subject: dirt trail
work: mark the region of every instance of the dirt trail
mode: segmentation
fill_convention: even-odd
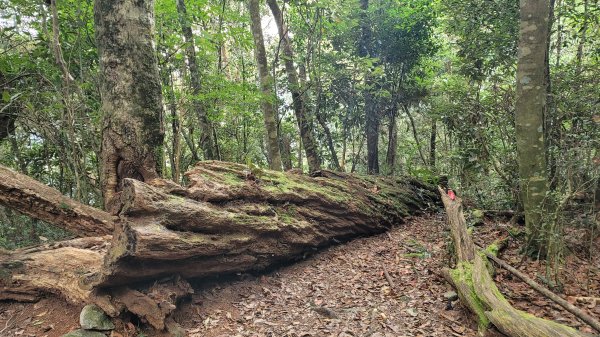
[[[191,337],[275,336],[288,337],[314,336],[375,336],[476,336],[476,327],[469,314],[457,301],[449,302],[443,295],[451,289],[439,274],[441,269],[448,264],[447,231],[441,214],[413,219],[387,233],[372,237],[359,239],[326,250],[298,263],[263,276],[240,275],[240,280],[224,282],[220,284],[199,286],[191,301],[183,305],[176,319],[186,330]],[[76,327],[79,309],[49,298],[37,304],[14,304],[0,303],[0,330],[7,326],[0,336],[39,336],[56,337]],[[501,289],[517,307],[592,332],[572,316],[546,300],[500,269],[496,277],[501,285]],[[566,267],[572,274],[565,282],[565,291],[573,301],[582,296],[600,299],[600,257],[594,256],[592,266],[568,258]],[[507,234],[506,226],[487,224],[475,230],[476,241],[483,245]],[[543,272],[543,265],[527,261],[521,268],[533,277]],[[520,260],[517,250],[518,243],[512,243],[504,254],[504,258],[515,264]],[[592,315],[600,316],[600,301],[580,304]],[[119,327],[122,337],[140,336],[133,325]],[[393,289],[384,272],[394,284]],[[151,333],[145,332],[145,336],[152,337]]]
[[[335,247],[299,263],[255,280],[240,282],[204,291],[195,296],[194,301],[201,304],[197,313],[181,319],[192,336],[400,336],[476,336],[466,312],[459,308],[446,311],[448,304],[443,295],[450,289],[438,274],[445,259],[445,233],[439,218],[414,218],[405,226],[399,227],[386,234],[356,240],[344,245]],[[384,271],[389,275],[395,285],[393,289],[387,280]],[[191,313],[191,306],[184,311]]]

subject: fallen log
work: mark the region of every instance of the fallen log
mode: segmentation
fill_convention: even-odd
[[[77,304],[87,302],[91,291],[80,286],[82,279],[93,275],[101,270],[103,257],[106,252],[110,236],[105,237],[94,237],[77,239],[25,249],[0,254],[0,300],[13,300],[27,302],[34,302],[47,293],[52,293],[64,297],[67,301]]]
[[[175,187],[162,181],[154,181],[149,184],[126,178],[120,197],[119,213],[122,220],[117,224],[105,265],[93,285],[102,287],[119,285],[176,274],[186,278],[199,278],[239,272],[257,271],[286,262],[294,261],[319,248],[359,236],[383,232],[393,225],[402,223],[407,216],[421,211],[437,198],[431,188],[410,179],[354,176],[347,174],[320,172],[320,178],[273,171],[251,172],[245,165],[212,161],[200,163],[186,175],[190,183],[187,188]]]
[[[490,259],[500,266],[516,276],[535,290],[549,299],[553,301],[592,327],[597,331],[600,332],[600,321],[591,316],[559,296],[536,282],[526,275],[491,253],[484,251],[486,257]]]
[[[65,196],[56,190],[27,176],[0,165],[0,204],[4,205],[34,218],[42,220],[67,230],[78,236],[83,237],[107,235],[112,233],[115,218],[106,212],[77,202]]]
[[[318,171],[315,177],[249,168],[244,165],[212,161],[200,163],[186,175],[190,185],[183,187],[162,179],[143,182],[126,178],[115,205],[116,219],[99,210],[89,211],[74,201],[56,195],[59,191],[29,183],[34,189],[17,184],[9,179],[26,180],[16,174],[1,183],[11,195],[0,200],[6,206],[13,207],[39,218],[56,216],[61,219],[52,222],[65,227],[71,220],[77,223],[78,214],[87,219],[74,227],[82,235],[110,232],[113,236],[89,237],[0,254],[0,299],[34,300],[46,292],[55,293],[74,303],[95,303],[113,317],[127,310],[159,330],[164,328],[166,320],[176,306],[178,300],[191,292],[186,279],[211,277],[234,273],[259,271],[303,258],[321,248],[360,236],[380,233],[437,203],[439,199],[433,188],[410,178],[362,176],[326,171]],[[31,210],[19,196],[44,206],[41,212]],[[87,211],[78,213],[61,212],[63,202],[73,209]],[[115,226],[112,232],[106,229]]]
[[[514,308],[504,297],[495,284],[488,269],[489,263],[485,253],[476,250],[474,245],[468,234],[466,223],[462,214],[462,200],[457,196],[453,201],[442,188],[438,188],[447,214],[448,221],[456,251],[457,263],[456,268],[444,270],[444,277],[456,290],[461,300],[477,317],[480,335],[484,335],[487,328],[491,324],[504,334],[510,337],[577,337],[592,336],[575,329],[555,322],[540,318]]]

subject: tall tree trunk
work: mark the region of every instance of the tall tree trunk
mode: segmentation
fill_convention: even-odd
[[[378,144],[379,124],[379,116],[377,110],[376,100],[371,90],[373,80],[370,74],[365,75],[366,88],[364,92],[365,129],[367,145],[367,168],[369,174],[379,174]],[[361,37],[359,43],[359,56],[364,57],[372,57],[371,53],[372,31],[368,15],[369,0],[360,0],[361,13]]]
[[[166,100],[167,107],[171,115],[171,122],[172,134],[170,159],[171,169],[171,177],[174,182],[179,183],[181,176],[180,162],[181,148],[181,138],[180,123],[175,94],[173,86],[172,75],[171,69],[165,67],[162,72],[163,85],[166,87]]]
[[[186,6],[184,0],[176,0],[179,19],[186,47],[185,50],[190,78],[190,84],[193,96],[193,107],[196,113],[199,123],[201,135],[199,140],[204,156],[204,160],[216,159],[216,155],[215,150],[212,127],[205,110],[202,104],[197,97],[201,92],[200,74],[196,58],[194,36],[189,22],[187,16]]]
[[[266,0],[274,16],[283,49],[285,66],[289,84],[289,88],[292,94],[293,104],[294,110],[298,124],[303,145],[305,150],[310,172],[320,170],[321,164],[316,143],[314,134],[306,108],[305,96],[301,89],[298,78],[298,74],[295,68],[293,51],[288,33],[288,29],[284,22],[282,13],[276,1],[277,0]]]
[[[276,98],[273,88],[273,81],[269,73],[264,42],[263,34],[261,26],[261,19],[259,7],[259,0],[248,0],[248,8],[251,20],[251,28],[255,46],[254,53],[257,64],[260,85],[263,96],[261,100],[261,104],[264,116],[264,120],[267,137],[267,149],[269,160],[269,165],[272,170],[281,171],[282,164],[277,131],[277,111],[274,105]]]
[[[293,169],[292,156],[291,138],[289,134],[286,133],[282,135],[281,140],[281,151],[283,166],[285,171],[287,171]]]
[[[403,104],[402,106],[405,112],[408,117],[410,122],[413,135],[418,151],[420,157],[424,165],[428,164],[423,153],[421,145],[415,123],[414,119],[411,114],[410,111],[409,107],[407,105]]]
[[[546,89],[545,62],[548,27],[549,3],[545,0],[520,0],[520,19],[521,25],[518,49],[517,82],[516,115],[516,138],[522,199],[525,212],[525,216],[528,239],[534,251],[539,251],[543,248],[542,237],[542,210],[548,187],[548,183],[546,175],[546,166],[544,134],[544,116],[546,100]]]
[[[154,28],[153,1],[115,0],[96,0],[94,11],[96,38],[100,59],[101,97],[103,117],[103,135],[101,156],[102,162],[102,189],[106,208],[110,210],[113,200],[122,187],[122,179],[129,178],[145,181],[160,177],[158,165],[161,161],[164,134],[161,84],[156,57],[153,34]]]
[[[549,9],[548,25],[546,37],[546,52],[544,65],[545,69],[546,97],[547,101],[544,113],[545,149],[548,171],[549,188],[553,191],[557,185],[557,175],[556,177],[557,163],[555,145],[558,139],[557,134],[557,113],[552,93],[550,66],[550,45],[552,33],[552,29],[555,19],[555,0],[550,0]]]
[[[430,146],[429,161],[429,165],[431,169],[435,169],[436,165],[436,149],[437,127],[437,122],[435,118],[432,118],[431,125]]]
[[[395,106],[390,109],[390,119],[388,129],[389,138],[387,151],[386,162],[388,169],[390,174],[393,175],[395,171],[398,140],[397,135],[397,123],[396,119],[397,115],[397,107]]]
[[[589,18],[588,20],[589,12],[588,14],[589,4],[589,0],[583,0],[583,25],[580,31],[581,35],[579,37],[579,41],[577,49],[576,58],[576,63],[577,67],[576,71],[579,76],[582,70],[582,64],[584,51],[584,47],[586,43],[587,37],[587,32],[589,24]]]

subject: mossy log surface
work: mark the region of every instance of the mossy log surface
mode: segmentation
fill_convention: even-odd
[[[467,232],[467,228],[462,211],[462,200],[457,197],[454,201],[447,195],[443,189],[439,188],[442,200],[446,210],[457,257],[457,265],[454,269],[444,270],[444,276],[449,283],[454,286],[462,302],[476,315],[481,335],[484,335],[487,328],[491,324],[508,337],[590,337],[591,335],[559,323],[537,317],[512,307],[496,286],[490,274],[488,259],[483,251],[478,252]]]
[[[408,178],[367,177],[321,171],[315,177],[267,170],[249,170],[247,165],[210,161],[201,163],[186,174],[189,184],[187,189],[160,179],[146,183],[126,178],[120,197],[119,214],[121,220],[117,225],[103,271],[95,280],[95,286],[113,286],[175,274],[189,279],[239,272],[255,271],[300,258],[322,247],[359,236],[382,232],[394,225],[402,223],[407,216],[423,211],[438,198],[431,187]]]

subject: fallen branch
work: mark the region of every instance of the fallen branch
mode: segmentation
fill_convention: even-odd
[[[87,237],[111,234],[114,227],[115,218],[108,213],[90,206],[82,204],[65,196],[55,189],[37,181],[32,178],[0,165],[0,204],[37,219],[42,220],[67,230],[80,237]]]
[[[395,293],[395,285],[393,281],[393,280],[388,272],[386,267],[384,265],[383,268],[383,272],[384,276],[389,284],[391,289],[391,291]]]
[[[599,332],[600,332],[600,322],[583,311],[533,280],[504,261],[489,252],[483,250],[486,256],[502,267],[516,276],[535,290],[549,299],[553,301],[586,323]]]
[[[455,269],[444,269],[444,276],[448,282],[454,286],[462,302],[477,316],[480,334],[484,334],[490,324],[494,325],[498,330],[510,337],[581,337],[589,335],[567,326],[548,320],[539,318],[514,308],[504,297],[498,289],[493,280],[487,267],[489,263],[484,252],[475,252],[475,246],[467,232],[466,222],[462,210],[462,200],[457,197],[454,201],[447,195],[443,189],[439,188],[440,195],[448,216],[448,221],[454,243],[458,263]]]

